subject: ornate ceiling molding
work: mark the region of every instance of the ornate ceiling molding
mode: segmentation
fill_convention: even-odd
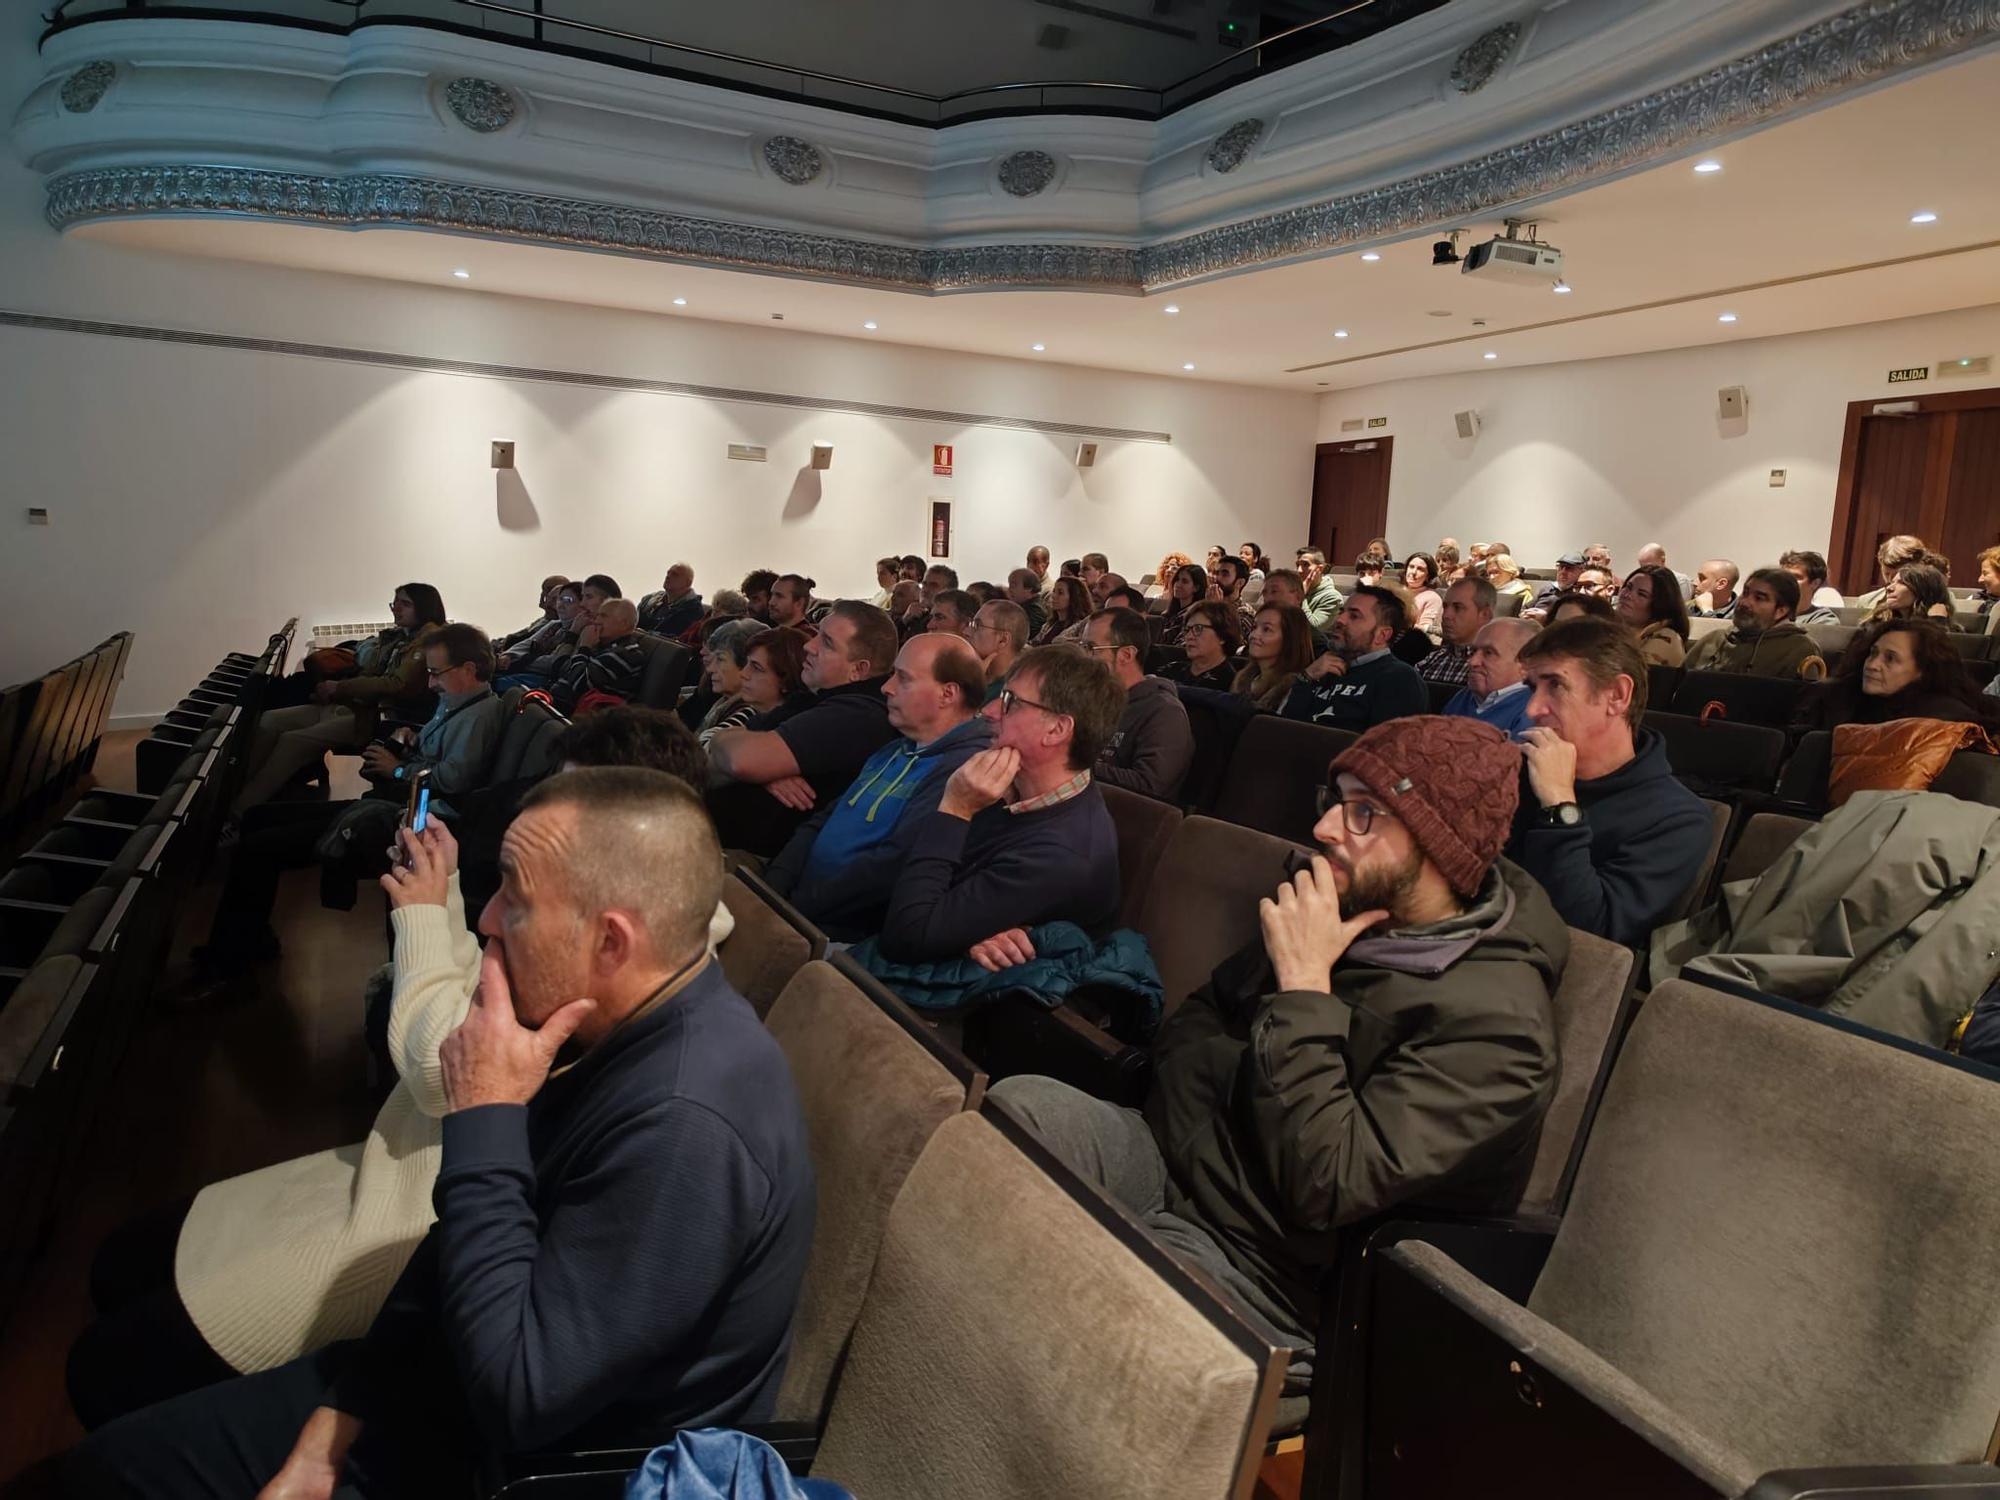
[[[1204,160],[1209,169],[1217,173],[1228,174],[1241,165],[1265,131],[1266,125],[1262,119],[1247,118],[1231,125],[1218,136],[1205,154]]]
[[[517,105],[513,94],[502,85],[477,77],[458,77],[445,86],[445,99],[448,109],[465,127],[479,134],[494,133],[506,127],[516,117]]]
[[[1522,28],[1517,22],[1507,22],[1486,32],[1459,53],[1453,64],[1449,78],[1452,88],[1460,93],[1471,94],[1486,86],[1513,52],[1522,36]]]
[[[780,135],[765,141],[761,153],[766,164],[779,179],[793,186],[803,186],[820,176],[824,164],[821,152],[810,143],[792,136]]]
[[[1873,0],[1681,83],[1468,161],[1383,186],[1136,247],[1104,244],[1006,243],[939,249],[745,224],[414,176],[292,174],[229,166],[174,164],[82,170],[50,179],[47,213],[55,227],[135,215],[226,214],[349,226],[394,225],[444,229],[937,293],[1019,287],[1139,292],[1343,249],[1473,218],[1561,193],[2000,40],[2000,0]],[[786,181],[811,181],[824,167],[818,148],[781,136],[764,145],[765,162]]]
[[[66,112],[77,114],[89,113],[97,106],[116,78],[116,66],[110,62],[101,60],[88,63],[79,68],[64,81],[60,91],[61,105]]]
[[[1001,188],[1011,196],[1019,198],[1032,197],[1047,188],[1056,176],[1057,164],[1053,157],[1041,150],[1027,149],[1012,153],[1001,160],[997,170],[997,179]]]

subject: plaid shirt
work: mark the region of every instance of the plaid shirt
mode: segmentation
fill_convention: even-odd
[[[1466,684],[1469,668],[1470,648],[1444,644],[1417,661],[1416,670],[1425,681],[1444,684],[1461,685]]]
[[[1010,814],[1019,814],[1043,809],[1077,797],[1090,785],[1092,777],[1090,769],[1084,769],[1049,791],[1034,797],[1009,804],[1007,809]]]

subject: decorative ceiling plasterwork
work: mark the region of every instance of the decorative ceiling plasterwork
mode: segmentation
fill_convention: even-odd
[[[101,60],[88,63],[79,68],[64,81],[60,91],[60,100],[65,111],[76,114],[90,113],[96,107],[117,76],[115,64]]]
[[[1265,130],[1265,121],[1255,118],[1248,118],[1231,125],[1218,136],[1205,155],[1204,161],[1211,171],[1223,174],[1230,173],[1242,164]]]
[[[517,105],[513,94],[503,86],[486,79],[474,77],[459,77],[451,81],[445,88],[445,101],[451,113],[465,126],[476,133],[491,134],[504,128],[516,117]]]
[[[1873,0],[1686,81],[1468,161],[1372,189],[1135,247],[1065,243],[1003,244],[936,249],[751,225],[413,176],[292,174],[237,167],[175,164],[90,169],[55,175],[49,182],[47,217],[59,229],[97,219],[164,214],[236,214],[319,223],[440,228],[940,293],[1024,286],[1135,293],[1340,249],[1469,219],[1585,184],[2000,40],[2000,0]],[[824,167],[819,149],[789,136],[766,142],[763,159],[785,181],[810,182]]]
[[[1002,190],[1014,197],[1025,198],[1037,195],[1049,186],[1056,176],[1057,164],[1052,156],[1041,150],[1029,149],[1014,152],[1002,159],[997,170],[997,180]]]
[[[1449,75],[1450,84],[1458,93],[1471,94],[1486,86],[1515,49],[1523,31],[1517,22],[1507,22],[1486,32],[1459,53]]]

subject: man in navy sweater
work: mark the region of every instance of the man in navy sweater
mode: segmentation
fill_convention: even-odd
[[[1615,621],[1582,617],[1544,631],[1522,646],[1517,656],[1529,688],[1529,728],[1521,733],[1525,784],[1507,854],[1540,882],[1566,924],[1622,944],[1642,944],[1687,892],[1706,856],[1712,833],[1711,815],[1699,798],[1673,777],[1660,736],[1643,728],[1648,673],[1631,631]]]
[[[1301,674],[1282,710],[1282,716],[1358,732],[1388,720],[1428,712],[1428,692],[1415,669],[1392,653],[1390,645],[1409,623],[1403,596],[1387,587],[1365,583],[1356,587],[1327,628],[1329,648]]]
[[[1034,648],[1024,654],[985,715],[997,725],[993,745],[965,761],[947,780],[939,805],[918,823],[887,906],[876,949],[887,961],[911,963],[969,956],[991,971],[1034,958],[1026,929],[1060,918],[1102,938],[1115,924],[1120,902],[1117,835],[1090,770],[1124,710],[1124,692],[1104,667],[1071,645]]]
[[[487,942],[480,991],[441,1055],[448,1098],[433,1225],[366,1336],[133,1413],[100,1429],[71,1457],[73,1494],[176,1497],[267,1494],[292,1500],[464,1493],[478,1453],[654,1442],[677,1428],[742,1425],[771,1415],[811,1239],[816,1188],[801,1110],[783,1054],[707,953],[706,934],[722,881],[721,851],[698,798],[672,776],[632,767],[568,771],[537,787],[504,837],[501,890],[481,914]]]

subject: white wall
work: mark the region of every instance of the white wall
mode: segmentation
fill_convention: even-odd
[[[605,310],[135,251],[48,229],[38,180],[11,161],[0,163],[0,306],[27,312],[892,404],[1170,432],[1171,445],[1105,442],[1092,471],[1072,466],[1075,438],[433,373],[411,373],[287,355],[175,346],[58,332],[0,329],[0,441],[8,500],[0,516],[0,681],[40,672],[122,627],[137,631],[135,654],[115,711],[121,718],[162,711],[226,649],[254,648],[288,614],[310,623],[383,618],[391,588],[415,577],[437,582],[453,615],[498,629],[524,623],[543,573],[608,570],[636,595],[684,556],[707,592],[758,565],[809,573],[827,594],[874,591],[873,558],[924,550],[929,495],[955,499],[954,560],[966,580],[1002,577],[1038,541],[1062,557],[1095,547],[1136,578],[1167,550],[1256,537],[1279,546],[1302,531],[1309,505],[1314,405],[1312,398]],[[19,99],[35,76],[29,6],[0,33],[0,98]],[[503,501],[486,447],[491,438],[515,439],[523,493]],[[835,461],[816,497],[799,473],[815,437],[836,443]],[[726,461],[729,442],[768,444],[769,464]],[[956,445],[957,474],[933,478],[930,446]],[[47,528],[25,524],[29,505],[52,510]]]
[[[1666,352],[1398,382],[1328,394],[1320,399],[1319,442],[1351,439],[1341,420],[1387,416],[1388,427],[1358,436],[1394,436],[1387,537],[1397,550],[1431,546],[1443,534],[1470,541],[1503,538],[1532,566],[1592,541],[1607,541],[1622,566],[1645,541],[1660,540],[1674,563],[1689,573],[1706,556],[1724,555],[1747,567],[1766,563],[1787,547],[1828,548],[1846,404],[2000,383],[1993,377],[1889,386],[1886,373],[1945,357],[2000,352],[2000,305],[1920,318]],[[1734,385],[1748,390],[1748,422],[1724,425],[1717,416],[1717,388]],[[1470,442],[1456,438],[1453,413],[1476,408],[1484,427]],[[1785,488],[1769,487],[1769,470],[1788,470]]]

